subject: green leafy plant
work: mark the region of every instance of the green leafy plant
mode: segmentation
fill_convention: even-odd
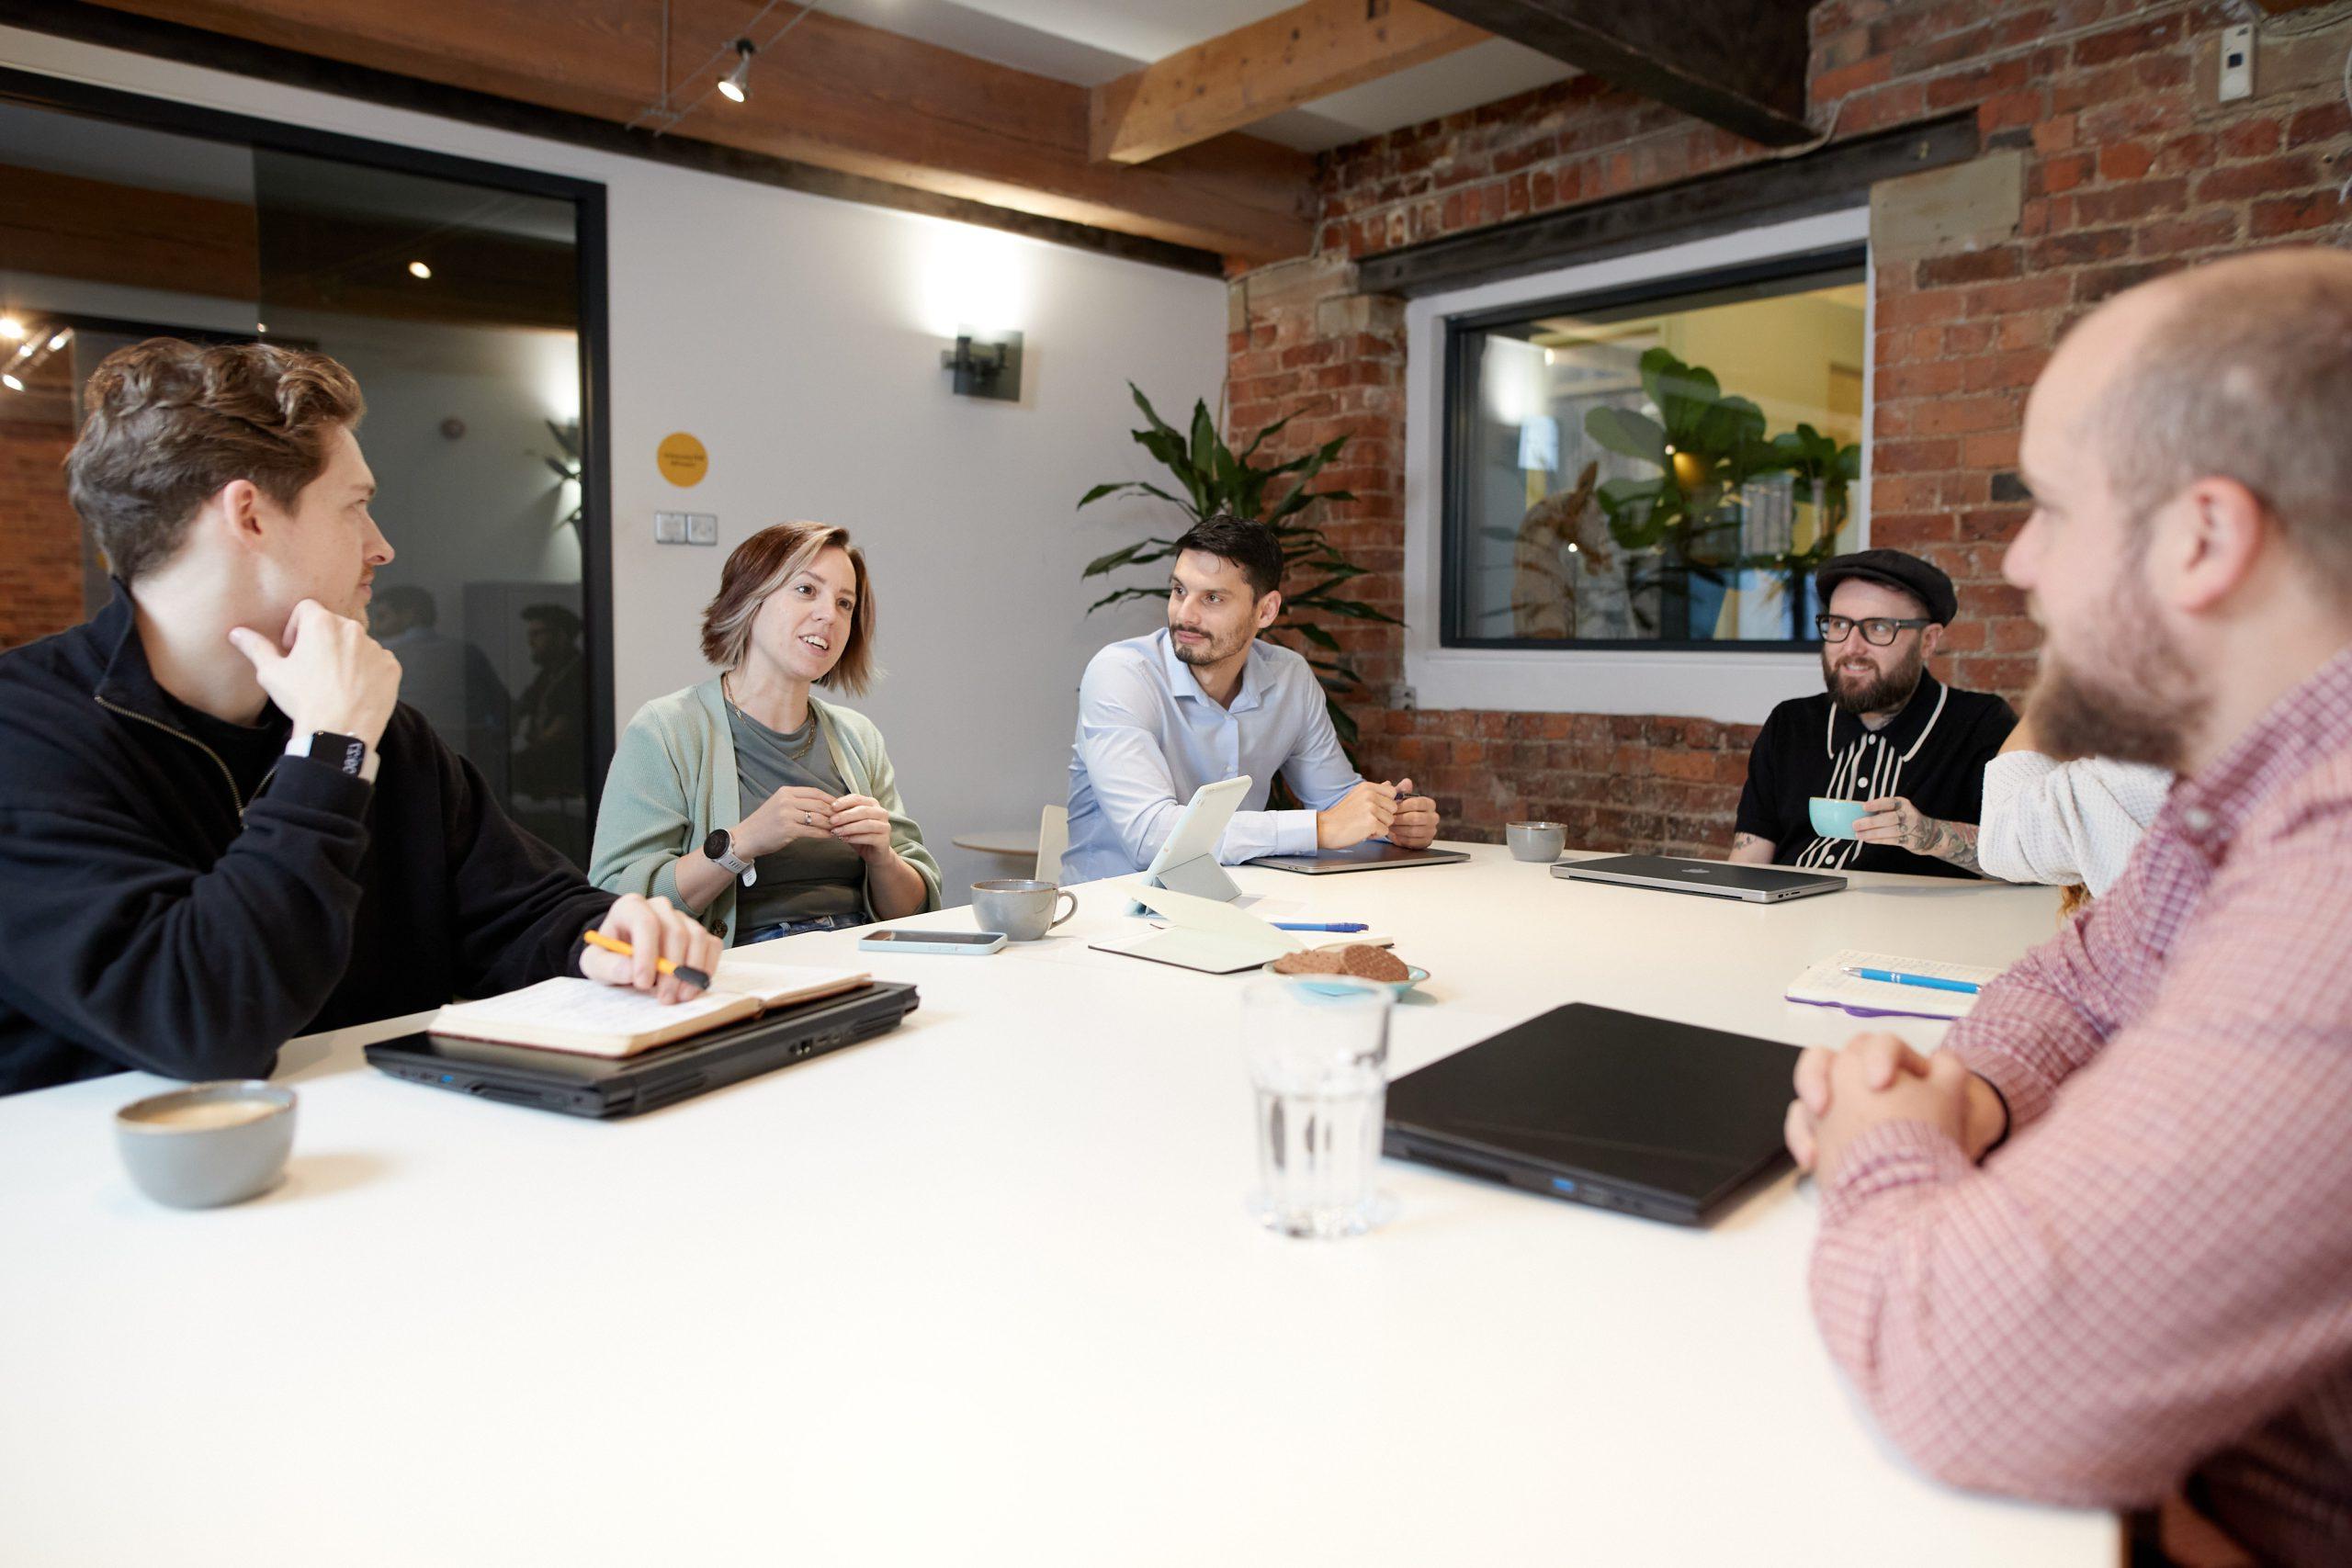
[[[1773,437],[1772,446],[1781,458],[1781,466],[1794,476],[1794,499],[1816,507],[1817,539],[1807,555],[1826,558],[1849,517],[1851,488],[1860,481],[1860,449],[1858,444],[1841,444],[1802,422],[1793,430]]]
[[[1629,551],[1647,552],[1652,564],[1635,584],[1660,588],[1669,626],[1688,601],[1688,581],[1694,576],[1720,583],[1732,572],[1758,570],[1784,573],[1795,583],[1835,549],[1860,473],[1860,446],[1840,445],[1808,423],[1768,439],[1766,416],[1751,400],[1724,393],[1713,371],[1682,361],[1662,346],[1643,353],[1637,367],[1647,402],[1658,414],[1613,407],[1592,408],[1586,416],[1586,434],[1597,445],[1656,468],[1655,476],[1610,479],[1595,494],[1614,539]],[[1778,471],[1792,474],[1793,498],[1815,508],[1815,539],[1806,548],[1759,555],[1740,554],[1741,488],[1754,479]]]
[[[1396,617],[1334,592],[1366,570],[1342,557],[1316,520],[1316,502],[1354,500],[1350,491],[1311,489],[1316,477],[1341,453],[1349,438],[1342,434],[1287,462],[1260,466],[1250,459],[1291,421],[1287,416],[1259,431],[1238,454],[1220,437],[1204,401],[1196,401],[1187,434],[1164,421],[1140,389],[1130,383],[1132,398],[1148,423],[1131,435],[1172,477],[1180,494],[1148,481],[1112,481],[1091,487],[1077,504],[1081,509],[1117,493],[1141,493],[1169,502],[1193,524],[1221,512],[1263,523],[1273,532],[1283,550],[1285,583],[1305,585],[1284,592],[1282,611],[1272,629],[1293,633],[1307,645],[1306,658],[1317,672],[1334,727],[1351,755],[1358,728],[1340,700],[1361,691],[1363,682],[1329,630],[1306,615],[1394,625]],[[1174,537],[1151,536],[1100,557],[1084,568],[1082,581],[1170,558],[1177,553]],[[1089,612],[1132,600],[1168,596],[1163,583],[1119,587],[1088,605]],[[1274,500],[1268,500],[1277,479],[1291,480]]]

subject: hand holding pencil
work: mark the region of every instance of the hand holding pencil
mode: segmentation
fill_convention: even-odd
[[[650,992],[663,1004],[687,999],[706,989],[723,948],[720,940],[665,897],[646,898],[634,893],[616,899],[597,929],[582,934],[589,946],[580,954],[581,974],[600,982]]]

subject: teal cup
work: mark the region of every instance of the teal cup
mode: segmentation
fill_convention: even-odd
[[[1809,799],[1808,811],[1810,824],[1816,834],[1824,839],[1850,840],[1856,838],[1855,824],[1865,812],[1864,802],[1815,796]]]

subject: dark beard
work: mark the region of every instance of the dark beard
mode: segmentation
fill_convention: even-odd
[[[1240,644],[1220,648],[1212,637],[1204,647],[1189,649],[1180,643],[1172,643],[1177,660],[1189,666],[1204,666],[1216,663],[1230,656]]]
[[[2188,661],[2163,637],[2149,597],[2139,585],[2136,558],[2120,576],[2098,630],[2105,684],[2092,685],[2046,650],[2028,704],[2042,746],[2061,758],[2100,757],[2181,771],[2188,736],[2200,722],[2210,702],[2197,689]]]
[[[1825,659],[1824,674],[1826,686],[1837,707],[1854,716],[1898,711],[1906,705],[1917,687],[1924,670],[1924,656],[1916,648],[1910,657],[1890,672],[1873,677],[1869,682],[1849,694],[1834,664]],[[1849,635],[1860,636],[1859,630]]]

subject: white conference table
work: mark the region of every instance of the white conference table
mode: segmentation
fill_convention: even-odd
[[[1252,1168],[1250,1094],[1233,1021],[1242,984],[1088,950],[1085,938],[1126,926],[1118,883],[1080,887],[1079,916],[1046,941],[980,959],[857,953],[853,932],[790,939],[800,961],[852,961],[922,987],[922,1007],[893,1035],[633,1121],[598,1124],[395,1083],[363,1066],[357,1047],[397,1023],[297,1041],[280,1069],[302,1100],[288,1179],[250,1204],[195,1214],[153,1207],[131,1190],[112,1153],[109,1112],[159,1081],[122,1076],[0,1100],[0,1555],[8,1564],[1060,1563],[2051,1565],[2110,1568],[2120,1554],[2115,1517],[1968,1496],[1920,1477],[1883,1443],[1841,1385],[1810,1324],[1804,1280],[1816,1215],[1811,1186],[1780,1179],[1707,1232],[1649,1223],[1388,1161],[1401,1217],[1374,1236],[1338,1244],[1278,1239],[1244,1216]],[[1586,999],[1798,1043],[1840,1041],[1855,1024],[1781,997],[1803,964],[1842,945],[2003,964],[2053,929],[2052,891],[1863,874],[1847,893],[1770,908],[1566,883],[1478,845],[1469,864],[1317,879],[1244,867],[1244,887],[1329,919],[1365,918],[1433,976],[1395,1016],[1393,1071],[1406,1071],[1565,1000]],[[966,908],[899,923],[970,925]],[[1923,1044],[1941,1025],[1895,1024]]]

